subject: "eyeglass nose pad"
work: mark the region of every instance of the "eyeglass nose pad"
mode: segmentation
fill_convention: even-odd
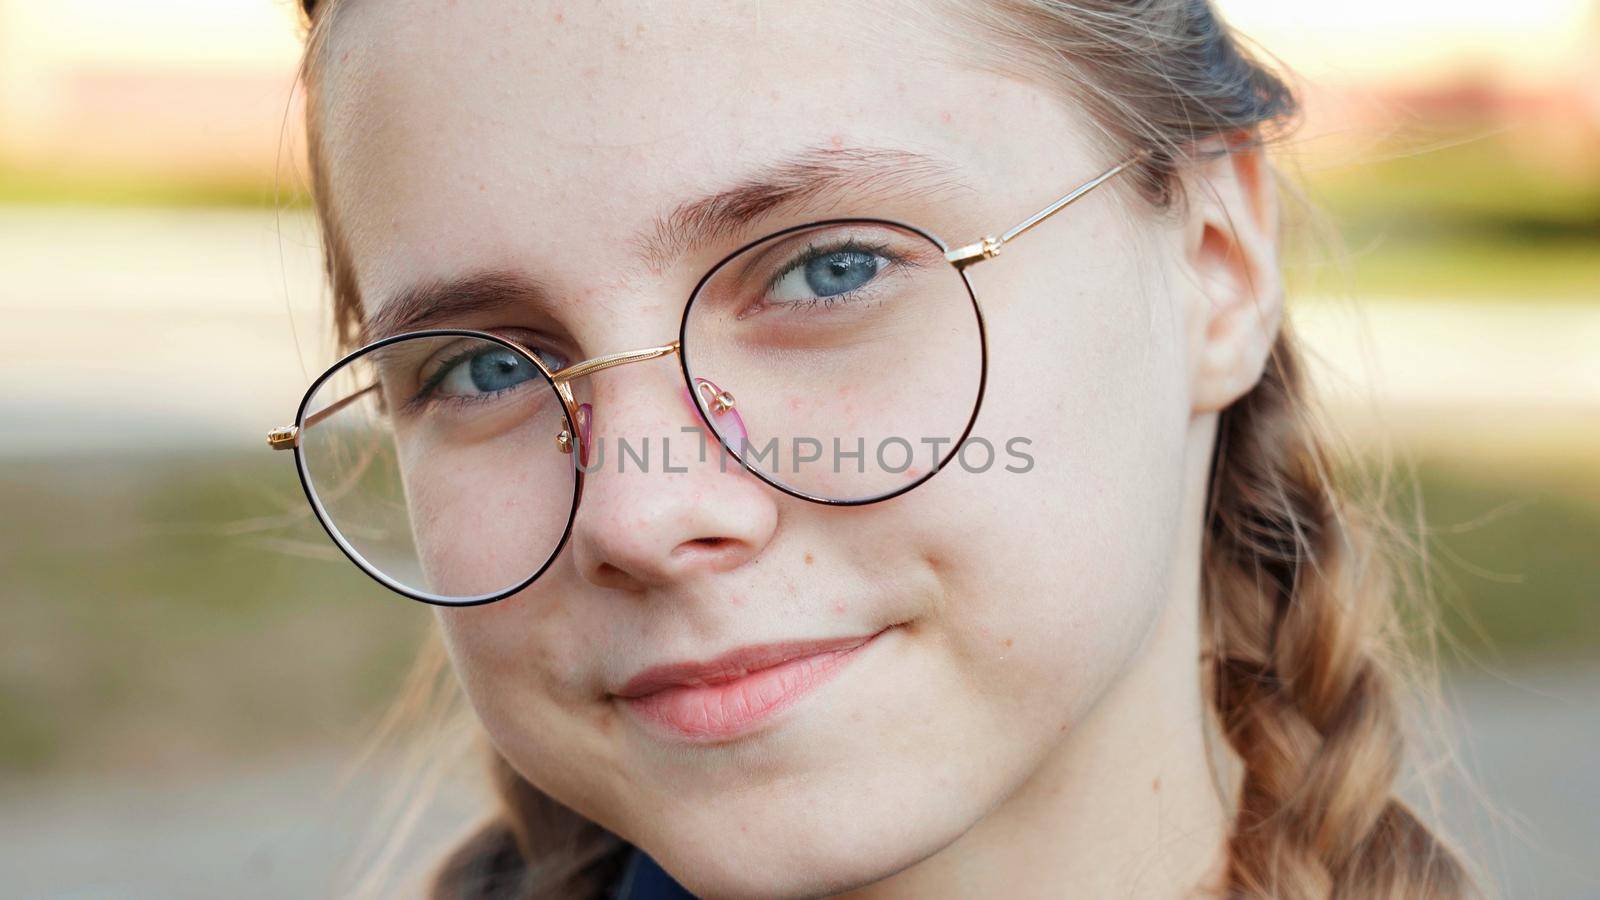
[[[737,452],[741,452],[748,439],[746,430],[740,414],[735,408],[735,397],[708,379],[696,377],[694,383],[713,419],[713,425],[726,443]],[[686,387],[683,394],[686,400],[698,408]]]
[[[592,418],[592,404],[584,403],[578,406],[577,413],[579,464],[584,466],[588,465]],[[556,438],[557,446],[560,451],[565,454],[569,454],[573,451],[572,437],[567,427],[563,426]]]

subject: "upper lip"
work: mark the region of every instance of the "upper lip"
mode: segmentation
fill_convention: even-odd
[[[652,666],[638,673],[613,693],[620,698],[636,698],[677,686],[702,686],[735,680],[753,672],[797,659],[828,652],[853,649],[872,639],[878,632],[872,634],[814,640],[797,640],[750,645],[736,648],[706,661],[687,661]]]

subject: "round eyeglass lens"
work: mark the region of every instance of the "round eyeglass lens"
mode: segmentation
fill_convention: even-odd
[[[488,601],[521,587],[541,573],[563,545],[577,498],[578,472],[572,455],[561,451],[557,436],[572,426],[553,383],[529,354],[509,343],[461,333],[434,333],[381,343],[342,363],[314,386],[301,410],[298,459],[313,505],[332,536],[360,566],[391,587],[428,602],[460,604]]]
[[[700,284],[685,315],[682,338],[683,362],[700,407],[724,444],[754,473],[781,489],[814,499],[836,502],[865,502],[899,493],[931,476],[957,452],[981,401],[984,355],[981,317],[963,275],[944,258],[944,249],[923,233],[889,223],[851,220],[780,232],[724,261]]]

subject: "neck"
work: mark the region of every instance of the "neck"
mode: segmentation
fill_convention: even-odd
[[[1020,885],[1031,885],[1040,895],[1181,897],[1212,889],[1222,882],[1229,823],[1207,748],[1209,710],[1200,688],[1199,561],[1207,451],[1191,463],[1199,487],[1185,512],[1178,542],[1179,555],[1168,603],[1127,669],[1021,787],[952,844],[903,871],[848,895],[854,897],[923,897],[1018,896]],[[1201,433],[1190,445],[1210,446]]]

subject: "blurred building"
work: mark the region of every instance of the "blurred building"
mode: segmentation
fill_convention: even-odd
[[[300,39],[296,5],[288,0],[169,0],[156,4],[108,0],[0,0],[0,167],[26,171],[268,181],[279,161],[280,133],[287,129],[284,147],[297,147],[299,110],[293,79]],[[1600,139],[1600,3],[1595,0],[1524,0],[1516,4],[1435,0],[1349,0],[1337,5],[1283,3],[1278,0],[1216,0],[1225,15],[1306,81],[1311,135],[1366,144],[1413,125],[1434,133],[1515,127],[1525,137],[1516,149],[1562,167],[1592,165]]]
[[[0,165],[18,171],[83,176],[193,178],[203,181],[269,179],[277,161],[280,130],[298,119],[293,73],[298,50],[297,28],[290,5],[272,0],[207,0],[153,4],[68,0],[43,4],[20,0],[0,0]]]

